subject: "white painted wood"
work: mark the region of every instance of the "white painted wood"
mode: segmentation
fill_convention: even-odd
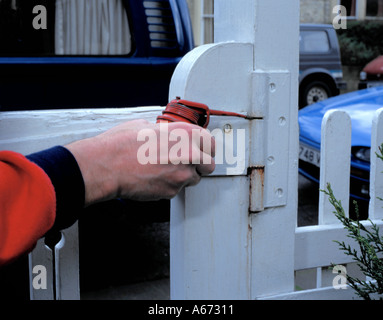
[[[80,281],[79,276],[73,276],[79,274],[79,244],[78,233],[79,235],[78,222],[71,227],[61,231],[62,235],[61,241],[55,246],[55,250],[56,290],[56,300],[80,300]]]
[[[236,117],[231,117],[211,116],[208,129],[215,138],[216,152],[215,161],[216,167],[211,176],[224,176],[228,174],[233,175],[247,175],[247,169],[249,165],[250,151],[248,142],[250,139],[250,121]]]
[[[326,112],[322,122],[321,148],[320,187],[321,190],[326,190],[329,182],[336,198],[341,201],[343,207],[347,216],[349,211],[350,162],[351,148],[351,121],[349,115],[343,111],[335,110]],[[327,196],[324,192],[320,192],[319,203],[319,214],[318,218],[319,224],[330,224],[339,222],[333,213],[334,209],[330,203]]]
[[[250,275],[248,262],[250,246],[249,229],[249,178],[232,171],[221,171],[218,175],[203,178],[196,187],[188,188],[171,202],[171,232],[170,236],[171,264],[171,299],[250,299],[249,280]],[[213,109],[225,110],[237,112],[246,112],[250,107],[250,96],[249,83],[252,67],[252,46],[247,44],[229,43],[225,44],[207,45],[199,47],[186,56],[177,67],[172,79],[169,96],[170,100],[176,96],[195,101],[203,102]],[[216,117],[208,128],[212,132],[217,129],[222,130],[222,124],[229,124],[233,130],[239,128],[247,130],[245,136],[249,137],[251,122],[256,122],[237,118],[236,123],[225,117]],[[239,158],[247,164],[248,152],[241,153]],[[224,134],[229,135],[235,134],[229,130]],[[249,149],[247,137],[245,150]],[[236,95],[237,90],[240,94]]]
[[[277,295],[260,297],[259,300],[362,300],[350,286],[346,285],[347,286],[334,288],[336,287],[331,286],[315,289],[306,290],[291,292],[290,293]],[[374,293],[369,296],[373,299],[378,300],[382,297],[378,294]],[[373,283],[375,281],[370,281]]]
[[[233,37],[242,41],[251,41],[254,45],[254,72],[259,75],[264,72],[265,83],[255,82],[257,88],[253,88],[257,93],[253,102],[254,114],[258,114],[258,110],[264,110],[264,129],[268,137],[264,142],[265,186],[265,205],[279,205],[250,216],[252,229],[251,282],[251,298],[254,299],[261,295],[288,292],[294,290],[294,263],[291,259],[294,254],[294,248],[297,207],[298,167],[298,134],[297,116],[298,94],[299,50],[299,1],[245,1],[247,5],[238,5],[237,1],[232,0],[224,3],[229,9],[222,8],[222,17],[215,31],[218,41],[228,40]],[[287,201],[285,205],[281,202],[276,201],[270,195],[281,195],[278,189],[282,189]],[[231,27],[226,30],[221,29],[226,20],[232,20],[233,15],[237,15],[238,24],[230,22]],[[276,177],[278,170],[281,175],[281,180],[276,183]],[[289,183],[286,191],[283,184],[285,178]],[[244,28],[247,28],[253,32],[244,32]],[[260,93],[263,88],[267,88],[264,94]],[[280,125],[285,122],[285,126]]]
[[[76,140],[96,135],[122,122],[135,119],[142,118],[155,123],[157,116],[163,108],[161,107],[139,107],[141,108],[107,109],[88,109],[35,111],[3,112],[0,113],[0,150],[10,150],[26,154],[38,151],[56,145],[63,145]]]
[[[376,156],[376,153],[380,154],[379,148],[383,142],[383,109],[379,109],[376,113],[373,119],[372,125],[371,142],[371,156],[370,179],[370,194],[369,217],[371,219],[383,219],[383,201],[377,197],[383,198],[383,161]]]
[[[359,251],[357,244],[346,235],[348,235],[347,231],[342,224],[338,223],[336,224],[324,225],[301,227],[297,228],[295,235],[295,270],[299,270],[320,267],[330,266],[332,263],[337,264],[344,264],[353,262],[352,257],[345,255],[344,252],[339,249],[339,245],[333,241],[343,241],[348,244],[353,248]],[[381,228],[383,227],[383,220],[373,220],[374,223]],[[371,225],[369,221],[363,221],[361,222],[367,229],[371,229]]]
[[[267,72],[271,70],[276,71],[284,70],[282,71],[298,72],[297,47],[299,43],[299,6],[299,1],[294,0],[286,1],[280,1],[270,0],[266,1],[258,0],[227,0],[223,1],[216,1],[214,9],[215,13],[214,38],[216,43],[230,41],[234,41],[254,44],[254,70]],[[292,76],[292,84],[291,89],[297,97],[297,87],[298,77]],[[289,109],[286,101],[281,102]]]
[[[269,72],[267,81],[268,85],[267,87],[268,101],[266,112],[266,130],[264,135],[265,157],[265,170],[264,207],[271,207],[287,205],[289,166],[291,163],[289,160],[289,151],[291,147],[289,140],[290,138],[290,109],[281,101],[286,101],[290,102],[291,92],[290,81],[290,72]]]
[[[249,225],[248,213],[249,187],[247,177],[238,176],[234,177],[226,177],[204,178],[197,187],[186,188],[185,194],[177,197],[171,204],[171,270],[171,299],[249,299],[250,283],[250,273],[248,261],[250,253],[250,245],[251,229]]]
[[[249,43],[243,43],[231,42],[229,43],[222,43],[203,45],[196,48],[184,56],[176,68],[171,81],[171,85],[169,95],[169,100],[173,99],[178,96],[184,99],[205,103],[211,109],[222,110],[248,114],[251,109],[251,102],[249,98],[251,93],[250,81],[253,69],[253,46]]]
[[[329,287],[307,290],[291,292],[284,294],[275,295],[262,297],[258,300],[361,300],[349,286],[347,289],[335,289],[333,286]]]
[[[273,191],[261,198],[272,199],[271,194],[284,196],[283,202],[269,201],[270,206],[279,205],[256,214],[249,214],[249,210],[263,210],[263,203],[253,203],[260,201],[260,194],[248,193],[259,189],[261,178],[256,181],[257,187],[250,191],[250,177],[234,175],[204,177],[199,186],[188,189],[171,202],[171,299],[253,299],[259,295],[291,291],[294,287],[294,248],[297,201],[297,161],[298,149],[297,104],[299,1],[286,2],[281,0],[264,1],[246,0],[239,5],[237,1],[215,2],[215,22],[218,28],[216,44],[200,46],[185,56],[175,70],[170,87],[169,99],[179,96],[183,98],[204,103],[214,109],[246,113],[258,119],[249,120],[250,167],[265,166],[269,158],[269,170],[265,169],[265,176],[270,173],[270,178],[264,188]],[[266,44],[271,37],[278,50],[274,52]],[[281,42],[291,54],[280,53]],[[275,156],[275,172],[271,165],[273,160],[270,156]],[[265,28],[271,21],[278,27]],[[278,181],[276,172],[280,173],[284,178]],[[285,8],[286,10],[276,12],[275,8]],[[265,36],[260,35],[260,29],[266,32]],[[272,141],[268,147],[267,135]],[[261,88],[267,89],[263,95]]]
[[[38,241],[34,250],[33,253],[28,256],[29,264],[29,274],[30,286],[29,284],[30,292],[30,300],[54,300],[55,296],[54,280],[52,279],[55,277],[53,261],[54,261],[52,250],[44,244],[44,238]],[[33,279],[38,275],[32,272],[36,266],[43,266],[46,271],[46,288],[37,288],[36,290],[33,284]]]
[[[257,15],[256,9],[258,1],[242,1],[239,4],[238,0],[228,0],[226,1],[215,1],[214,12],[214,41],[215,43],[231,41],[254,43],[255,23]]]

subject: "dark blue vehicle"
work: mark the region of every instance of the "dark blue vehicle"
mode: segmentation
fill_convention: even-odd
[[[349,114],[352,122],[351,163],[350,192],[352,198],[366,202],[369,200],[369,180],[370,162],[371,130],[372,120],[376,110],[383,107],[383,87],[377,87],[358,91],[345,94],[325,100],[307,107],[299,111],[300,144],[299,165],[299,172],[306,177],[319,184],[320,149],[321,137],[321,125],[324,114],[328,111],[333,109],[344,110]]]
[[[342,66],[339,46],[336,31],[332,25],[322,24],[300,24],[300,62],[299,85],[299,107],[301,108],[337,95],[340,93],[340,89],[346,89],[347,85],[343,78]]]
[[[168,90],[171,77],[177,64],[184,55],[193,48],[193,39],[189,13],[186,0],[98,0],[97,5],[91,6],[89,1],[31,0],[5,0],[0,2],[0,111],[70,108],[129,107],[151,105],[165,105],[168,101]],[[35,6],[44,6],[45,12],[34,11]],[[40,19],[37,24],[33,25],[34,19]],[[44,18],[46,23],[45,30],[43,25]]]

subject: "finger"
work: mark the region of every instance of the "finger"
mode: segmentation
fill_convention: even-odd
[[[198,146],[200,150],[205,152],[213,157],[215,156],[215,138],[211,135],[209,131],[196,125],[182,122],[175,122],[169,124],[169,133],[174,129],[183,129],[188,131],[192,139],[191,143]]]
[[[205,158],[209,157],[209,161],[202,162],[198,164],[196,164],[196,171],[200,173],[202,175],[207,175],[212,173],[215,169],[215,162],[213,158],[205,154],[204,156]],[[203,157],[202,159],[204,159]]]
[[[188,182],[186,186],[192,186],[196,185],[200,182],[201,178],[201,174],[198,171],[197,166],[191,166],[192,174],[192,175]]]
[[[202,135],[200,139],[200,150],[207,154],[208,154],[212,157],[215,157],[216,149],[216,142],[214,137],[208,133],[208,135]]]
[[[193,136],[192,134],[193,141],[198,147],[199,145],[199,149],[205,153],[211,155],[213,158],[215,155],[215,141],[214,137],[210,134],[210,132],[204,129],[200,128],[196,129],[193,129]]]

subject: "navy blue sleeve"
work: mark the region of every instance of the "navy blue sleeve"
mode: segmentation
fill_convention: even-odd
[[[52,229],[59,230],[67,228],[75,223],[84,207],[85,195],[85,187],[83,178],[79,167],[76,160],[70,151],[60,145],[52,148],[26,156],[31,161],[35,163],[43,169],[50,178],[56,193],[56,218],[55,223]]]

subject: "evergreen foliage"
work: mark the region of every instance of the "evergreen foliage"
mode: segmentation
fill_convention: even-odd
[[[365,276],[368,281],[358,279],[346,274],[347,279],[350,287],[354,289],[357,295],[366,300],[371,300],[378,296],[380,300],[383,300],[383,260],[381,259],[383,251],[383,237],[379,233],[379,227],[369,219],[363,224],[358,218],[359,215],[357,202],[354,201],[357,220],[354,220],[346,216],[341,201],[337,200],[329,183],[326,190],[322,191],[329,196],[329,200],[335,210],[334,213],[338,219],[348,231],[348,237],[354,240],[357,244],[358,250],[343,241],[342,242],[336,241],[343,252],[347,255],[351,256]],[[376,153],[379,159],[383,160],[383,143],[379,148],[380,154]],[[369,222],[370,228],[366,228]]]
[[[378,257],[383,251],[383,238],[379,234],[379,227],[370,220],[371,228],[369,231],[359,220],[354,220],[346,216],[340,200],[336,199],[329,184],[324,192],[329,196],[329,200],[335,209],[334,213],[338,219],[348,231],[348,237],[354,239],[358,245],[359,250],[355,249],[351,245],[344,242],[334,241],[339,244],[340,249],[347,255],[352,256],[353,260],[357,263],[363,273],[370,281],[366,281],[358,279],[346,274],[347,279],[349,284],[362,299],[369,300],[373,299],[371,295],[375,294],[382,295],[379,299],[383,299],[383,261]],[[358,208],[356,202],[354,202],[357,215],[358,215]]]
[[[340,47],[342,64],[352,66],[359,66],[364,67],[369,62],[378,56],[383,54],[383,23],[379,21],[348,21],[347,29],[338,29],[337,31],[338,39]]]

